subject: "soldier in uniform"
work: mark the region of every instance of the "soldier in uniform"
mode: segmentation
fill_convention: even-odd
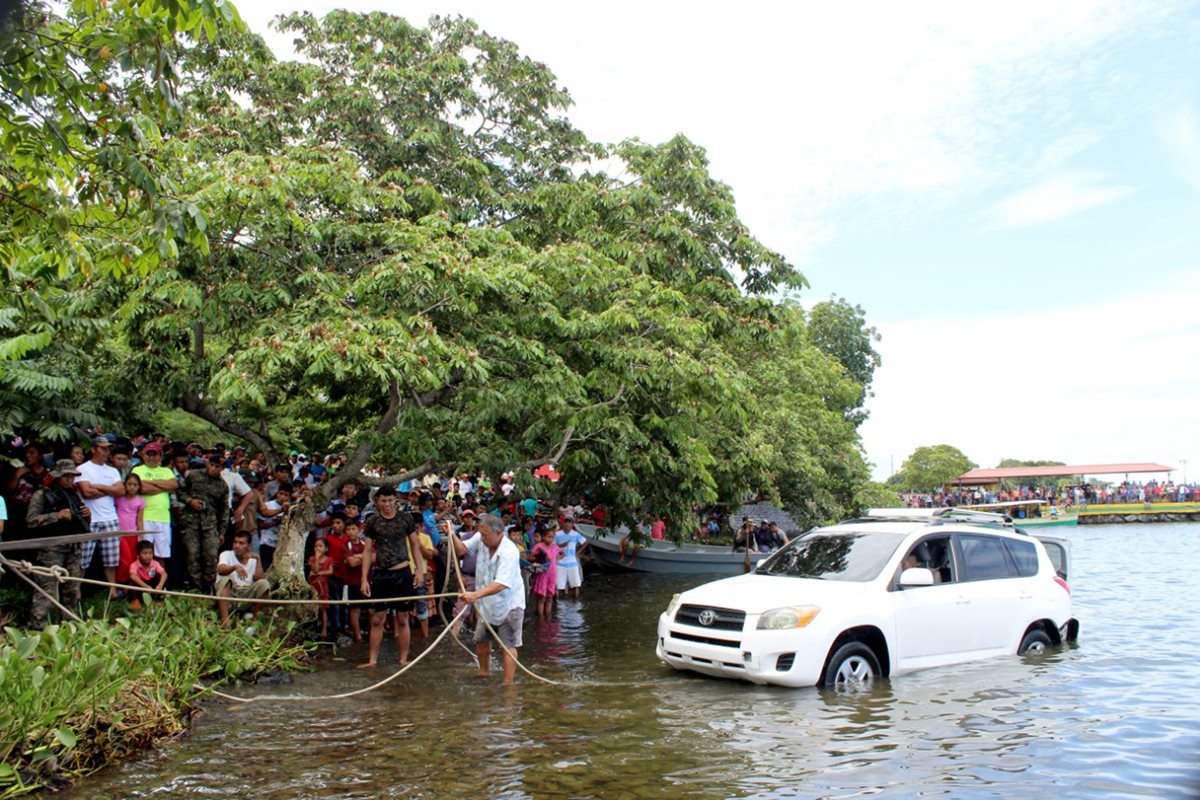
[[[76,477],[80,475],[72,459],[60,459],[50,472],[52,484],[33,492],[26,517],[26,525],[30,534],[39,537],[54,537],[85,533],[90,530],[90,514],[74,483]],[[66,568],[69,574],[82,577],[80,543],[45,546],[39,549],[36,555],[36,564],[45,567],[59,566]],[[35,575],[34,580],[53,597],[57,589],[62,605],[78,613],[80,605],[80,584],[72,581],[58,582],[53,576]],[[35,592],[32,603],[31,627],[36,630],[45,629],[52,604],[44,595]]]
[[[180,511],[181,535],[186,554],[187,576],[191,586],[207,592],[215,585],[221,533],[226,529],[228,513],[228,488],[220,473],[225,462],[219,455],[208,456],[204,468],[192,468],[179,486],[177,497],[182,506]]]

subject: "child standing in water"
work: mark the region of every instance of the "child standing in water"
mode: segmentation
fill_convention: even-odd
[[[327,554],[327,544],[324,538],[318,538],[314,544],[314,554],[308,561],[310,570],[308,580],[309,585],[316,591],[319,599],[326,601],[330,599],[329,588],[329,577],[333,572],[333,561]],[[328,637],[328,603],[322,603],[319,610],[319,619],[320,627],[318,636],[322,639]]]
[[[534,547],[531,554],[538,565],[545,564],[545,570],[535,576],[533,587],[538,617],[548,617],[552,614],[553,602],[556,594],[557,574],[557,561],[563,557],[560,547],[555,542],[555,534],[553,530],[541,531],[541,540]]]

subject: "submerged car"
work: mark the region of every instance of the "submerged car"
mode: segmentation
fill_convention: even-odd
[[[1078,634],[1068,582],[1069,544],[1065,538],[1030,536],[1002,515],[948,510],[877,509],[858,519],[808,532],[775,553],[749,574],[718,580],[676,595],[658,621],[657,656],[670,666],[707,675],[789,686],[862,687],[882,677],[1007,654],[1021,654],[1074,640]]]

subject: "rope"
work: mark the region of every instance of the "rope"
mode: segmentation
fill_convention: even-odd
[[[83,622],[82,618],[67,608],[56,598],[52,596],[34,581],[21,571],[22,565],[32,568],[34,566],[26,562],[12,562],[0,554],[0,564],[10,567],[15,574],[46,598],[62,612],[66,618],[76,622]],[[55,576],[60,583],[61,581],[60,575],[66,575],[66,570],[62,567],[57,566],[37,569],[44,570],[46,574]]]
[[[452,639],[470,658],[475,665],[478,666],[478,659],[475,653],[456,635]],[[446,619],[441,603],[436,604],[439,617],[446,628],[451,627],[451,623]],[[446,569],[442,589],[444,594],[448,593],[451,577],[451,570]],[[447,539],[447,544],[448,556],[454,559],[457,566],[457,558],[453,551],[452,545]]]
[[[66,580],[89,585],[133,591],[161,596],[180,597],[193,600],[213,601],[217,596],[188,592],[142,588],[126,584],[119,584],[71,575],[60,567],[43,567],[34,565],[27,561],[12,561],[5,559],[8,564],[16,569],[31,573],[55,577],[59,582]],[[377,599],[367,598],[356,600],[338,600],[270,598],[253,599],[255,604],[268,605],[364,605],[377,603]],[[406,597],[388,598],[388,602],[414,601],[422,599],[439,599],[445,597],[458,597],[458,593],[443,593],[430,595],[417,595]]]
[[[43,547],[79,543],[101,539],[116,538],[129,535],[140,535],[155,532],[137,530],[139,531],[116,531],[94,532],[57,536],[0,541],[0,552],[39,549]]]
[[[332,695],[318,696],[296,695],[260,695],[248,698],[232,695],[199,685],[198,688],[220,698],[244,704],[259,702],[286,701],[301,701],[305,702],[346,699],[367,693],[383,686],[400,677],[436,648],[441,641],[451,630],[451,626],[447,626],[442,632],[421,654],[386,678],[361,689]],[[468,612],[469,608],[465,608],[452,620],[456,622]]]

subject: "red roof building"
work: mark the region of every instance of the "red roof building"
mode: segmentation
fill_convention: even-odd
[[[1027,467],[1017,467],[970,470],[959,477],[954,483],[958,485],[977,485],[992,484],[1004,479],[1060,477],[1113,474],[1150,473],[1170,473],[1174,468],[1159,464],[1146,462],[1124,463]]]

